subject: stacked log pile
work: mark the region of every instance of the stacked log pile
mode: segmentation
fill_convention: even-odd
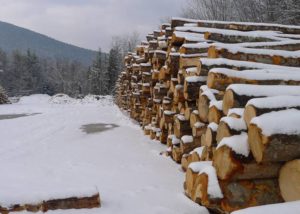
[[[166,154],[181,165],[186,174],[184,185],[185,194],[192,200],[218,213],[229,213],[236,210],[248,207],[300,199],[300,191],[292,186],[299,186],[300,150],[300,27],[266,24],[225,22],[203,21],[173,18],[171,24],[163,24],[159,30],[149,34],[146,41],[138,46],[135,53],[129,53],[125,58],[125,69],[120,75],[117,85],[115,100],[119,107],[128,112],[132,118],[139,122],[146,135],[167,145]],[[293,183],[289,182],[289,177],[293,178]]]

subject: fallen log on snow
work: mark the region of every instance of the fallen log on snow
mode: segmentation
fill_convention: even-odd
[[[237,108],[244,107],[250,99],[255,98],[273,96],[285,95],[300,96],[300,86],[292,86],[270,85],[257,85],[237,84],[231,84],[226,90],[223,101],[223,111],[225,115],[227,115],[230,108]]]
[[[295,109],[289,109],[281,111],[268,113],[252,119],[249,128],[248,134],[249,138],[249,142],[252,153],[255,159],[258,163],[267,162],[272,162],[289,161],[300,157],[300,117],[300,111]]]

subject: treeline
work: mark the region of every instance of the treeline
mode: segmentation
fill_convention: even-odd
[[[29,50],[25,53],[18,51],[14,51],[10,54],[0,49],[0,83],[5,89],[9,96],[20,96],[40,93],[52,95],[59,93],[64,93],[74,97],[82,95],[90,94],[105,95],[113,93],[115,83],[119,73],[122,69],[122,64],[123,57],[128,51],[132,51],[139,41],[139,35],[134,33],[130,36],[114,37],[111,48],[109,53],[103,53],[100,48],[92,65],[87,66],[77,61],[64,58],[47,58],[41,57]]]
[[[279,23],[283,24],[287,24],[300,25],[300,0],[188,0],[183,9],[182,15],[187,18],[212,20],[229,21],[258,22]]]

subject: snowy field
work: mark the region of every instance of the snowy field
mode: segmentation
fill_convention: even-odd
[[[192,202],[184,196],[183,189],[184,173],[180,171],[180,166],[176,164],[169,158],[159,155],[161,151],[166,150],[164,146],[145,137],[140,128],[131,121],[111,102],[110,98],[106,98],[99,101],[89,98],[79,101],[63,97],[54,99],[44,95],[35,95],[28,97],[23,97],[18,103],[0,106],[0,115],[29,114],[28,116],[11,119],[0,119],[0,166],[1,172],[0,181],[0,205],[6,205],[21,203],[33,203],[37,201],[66,196],[74,195],[78,196],[87,194],[99,190],[101,199],[102,207],[98,209],[72,211],[54,211],[48,213],[61,214],[97,214],[101,213],[110,214],[120,213],[125,214],[158,213],[169,214],[207,214],[206,209]],[[101,132],[83,132],[91,124],[101,124]]]

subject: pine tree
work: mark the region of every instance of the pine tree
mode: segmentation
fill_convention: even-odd
[[[113,92],[115,86],[116,80],[117,82],[118,75],[122,68],[122,57],[121,48],[118,46],[114,46],[116,47],[111,48],[109,55],[108,69],[109,77],[109,86],[110,92]]]
[[[109,92],[109,77],[107,69],[106,62],[107,61],[105,55],[103,55],[101,49],[99,49],[99,50],[92,66],[89,71],[90,91],[92,94],[101,95],[107,95]]]
[[[9,101],[8,96],[7,96],[5,91],[1,85],[0,86],[0,104],[4,104],[9,103]]]

